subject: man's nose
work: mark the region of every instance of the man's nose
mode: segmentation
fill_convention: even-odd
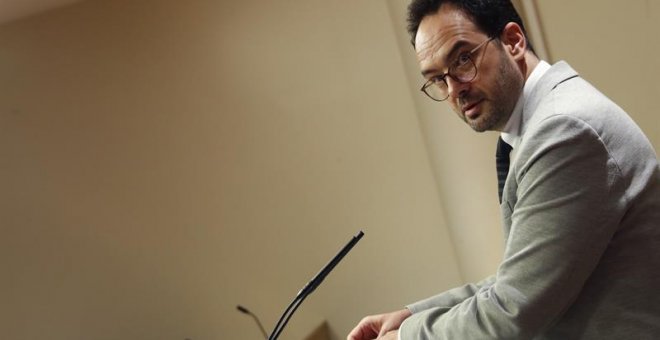
[[[455,80],[451,77],[446,77],[445,79],[447,86],[448,95],[453,98],[459,98],[465,95],[468,90],[470,85],[469,82],[460,82]]]

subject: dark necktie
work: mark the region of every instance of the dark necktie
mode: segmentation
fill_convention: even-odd
[[[512,147],[508,144],[500,137],[498,141],[496,153],[496,166],[498,182],[498,186],[499,202],[502,203],[502,197],[504,185],[509,171],[510,159],[510,154]]]

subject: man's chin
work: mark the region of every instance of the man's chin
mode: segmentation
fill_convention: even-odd
[[[491,130],[491,126],[488,124],[484,122],[480,121],[476,120],[478,121],[467,121],[468,125],[476,132],[480,132],[479,133]]]
[[[500,116],[483,114],[473,120],[465,119],[466,123],[476,132],[496,131],[500,131],[503,126],[501,118],[497,118]]]

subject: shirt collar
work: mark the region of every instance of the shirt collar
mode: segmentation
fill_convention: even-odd
[[[520,135],[524,123],[530,119],[533,113],[524,110],[525,104],[528,99],[530,94],[533,90],[540,79],[551,67],[547,62],[541,60],[525,82],[522,93],[519,98],[510,117],[501,134],[502,139],[508,144],[515,148],[517,147],[520,140]]]

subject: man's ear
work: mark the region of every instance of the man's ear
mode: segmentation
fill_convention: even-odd
[[[509,22],[504,28],[501,34],[500,39],[506,51],[511,55],[514,60],[521,60],[527,48],[527,42],[524,34],[522,28],[518,24],[513,22]]]

